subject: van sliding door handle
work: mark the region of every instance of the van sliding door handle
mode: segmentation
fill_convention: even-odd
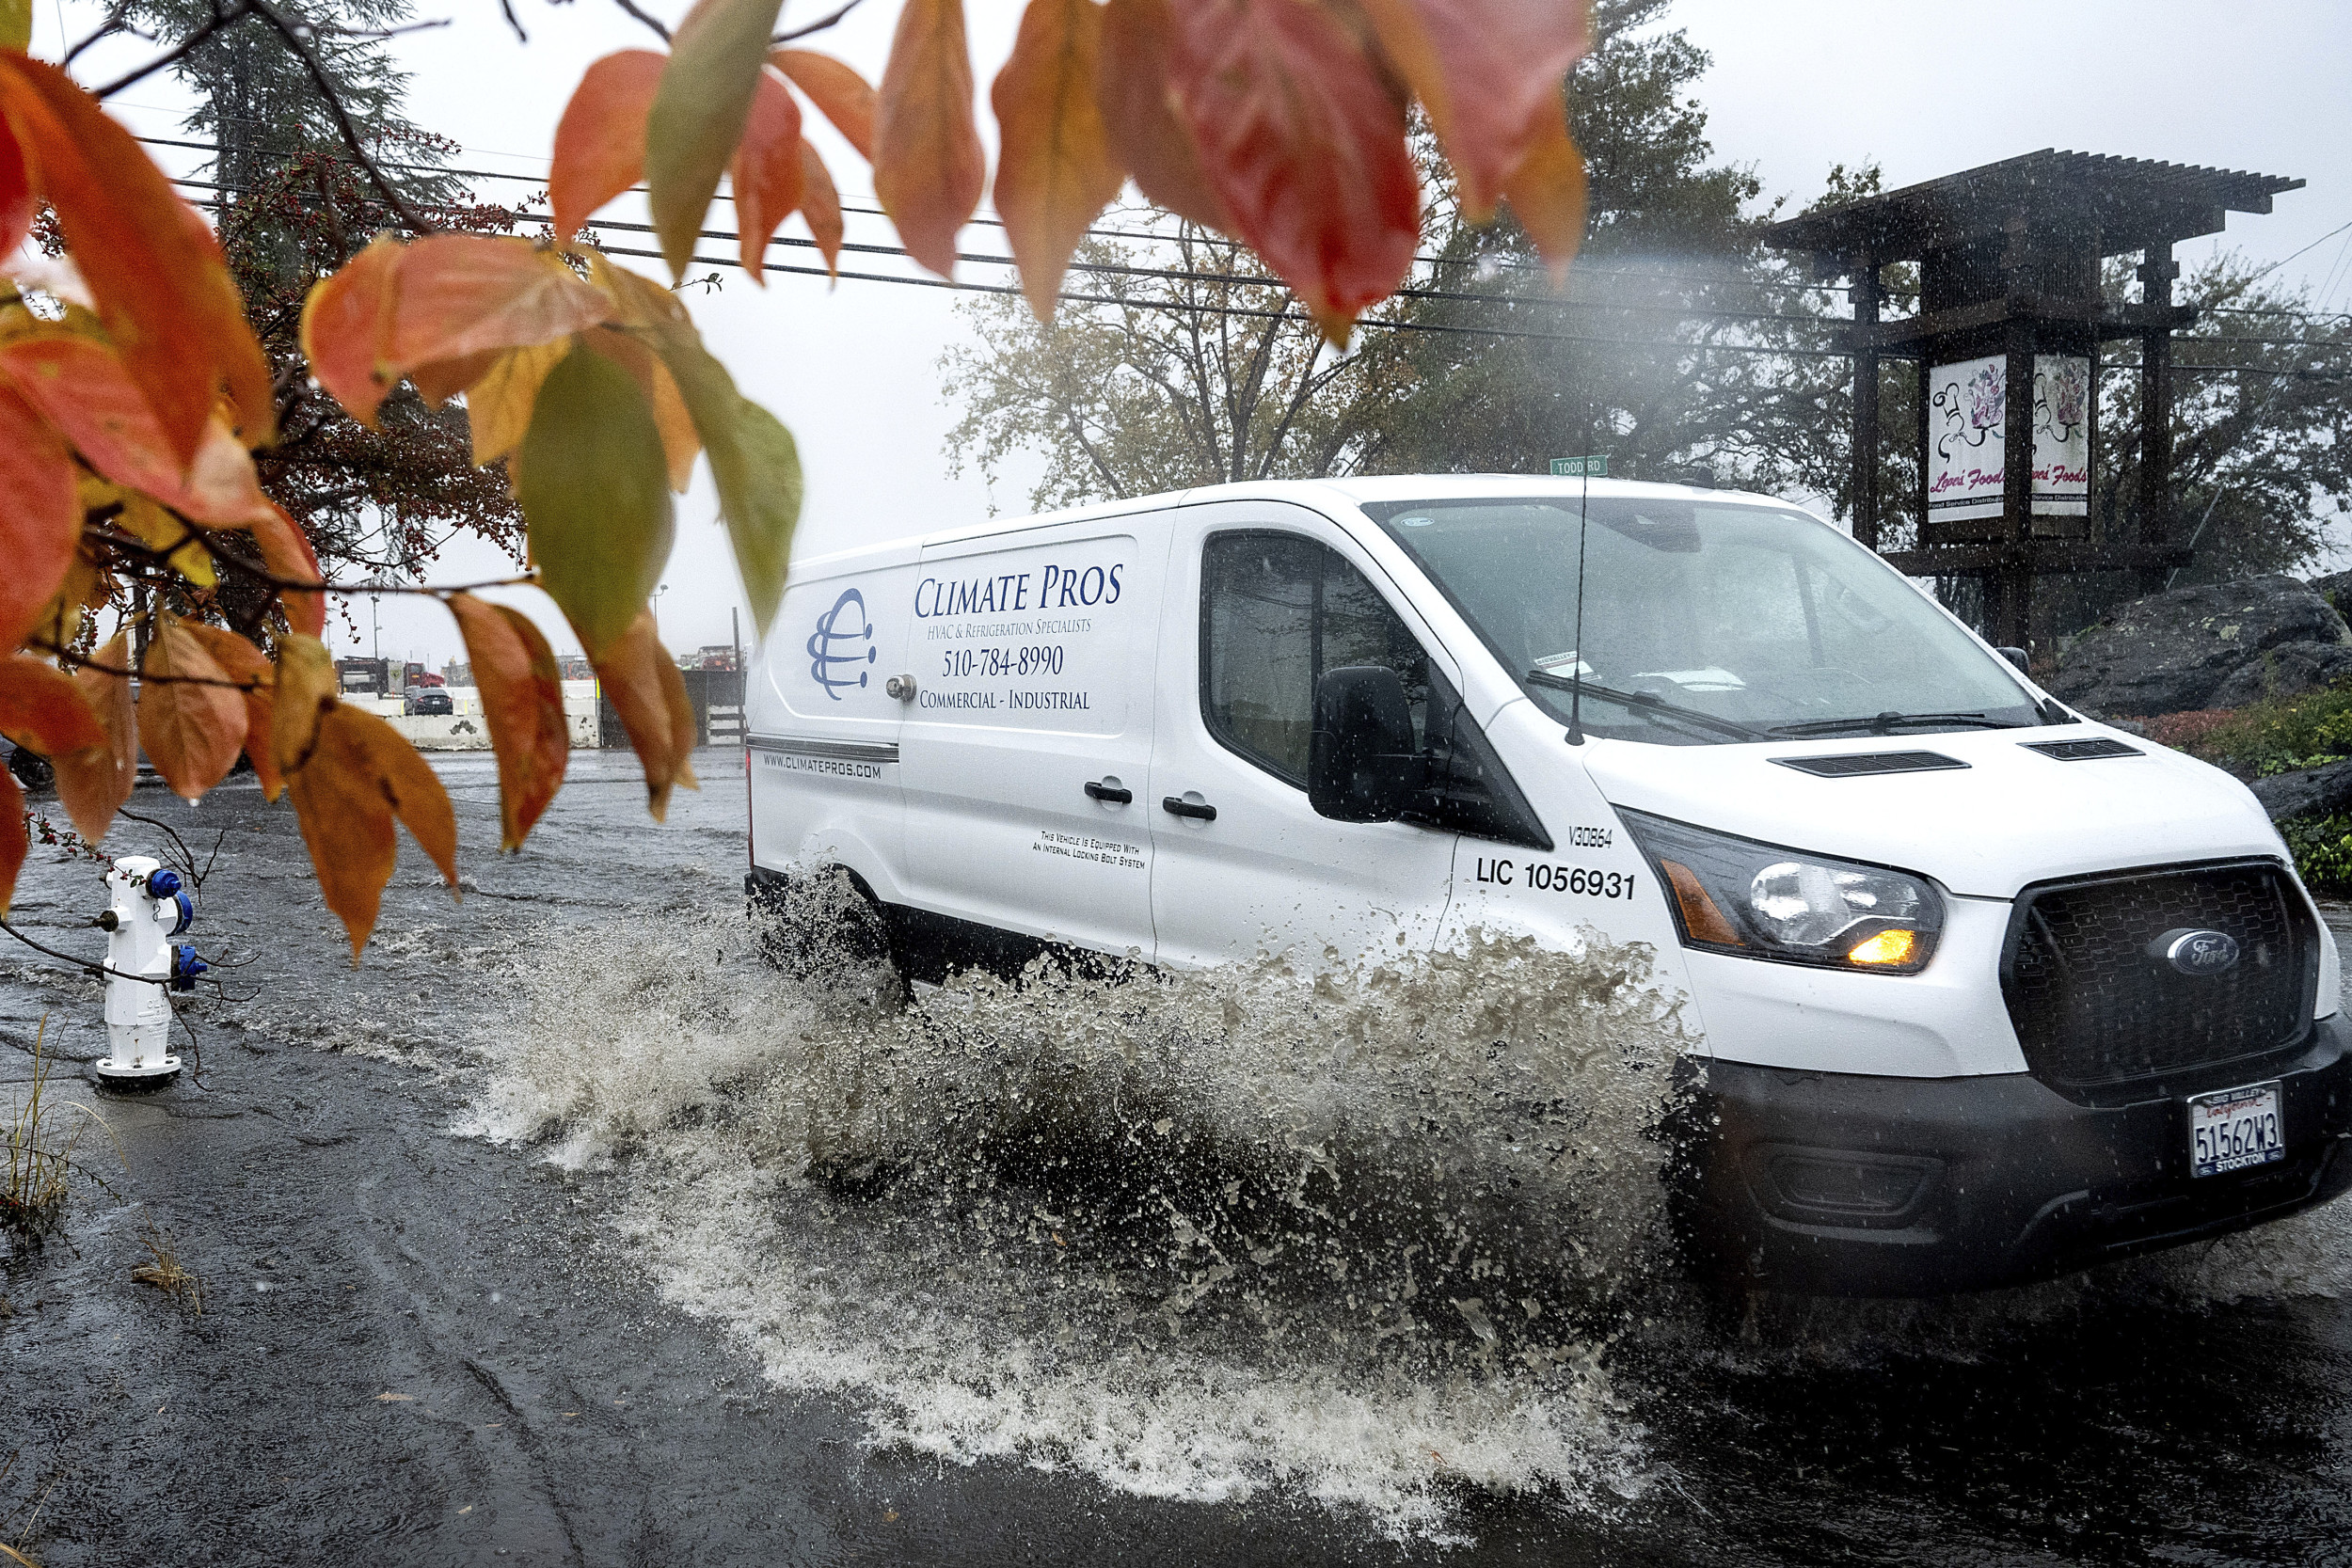
[[[1084,792],[1090,800],[1120,805],[1132,803],[1134,797],[1131,789],[1090,781],[1084,784]]]
[[[1207,821],[1214,821],[1217,815],[1216,806],[1203,802],[1192,802],[1176,796],[1168,796],[1162,801],[1164,810],[1175,816]]]

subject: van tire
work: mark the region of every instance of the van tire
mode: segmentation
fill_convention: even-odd
[[[761,957],[772,969],[813,987],[834,990],[847,982],[859,987],[858,998],[884,1010],[898,1010],[910,1000],[911,991],[894,953],[889,927],[879,904],[863,879],[846,867],[834,866],[790,875],[755,869],[746,879],[746,892]]]

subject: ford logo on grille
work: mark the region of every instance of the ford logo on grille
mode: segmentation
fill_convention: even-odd
[[[2159,958],[2180,974],[2193,977],[2225,974],[2238,965],[2241,951],[2237,941],[2224,932],[2204,928],[2176,928],[2161,934],[2150,947],[2151,956]]]

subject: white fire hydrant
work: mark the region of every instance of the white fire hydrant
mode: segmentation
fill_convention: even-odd
[[[132,856],[116,860],[105,878],[112,902],[95,923],[109,932],[105,1011],[110,1053],[93,1066],[103,1081],[156,1085],[179,1072],[182,1059],[167,1051],[173,1016],[166,989],[191,989],[196,976],[209,967],[188,945],[174,946],[169,939],[186,930],[195,918],[195,902],[177,875],[151,857]]]

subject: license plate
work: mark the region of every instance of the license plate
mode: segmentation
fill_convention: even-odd
[[[2201,1178],[2240,1170],[2284,1159],[2284,1148],[2280,1120],[2280,1085],[2275,1081],[2192,1097],[2188,1101],[2192,1177]]]

